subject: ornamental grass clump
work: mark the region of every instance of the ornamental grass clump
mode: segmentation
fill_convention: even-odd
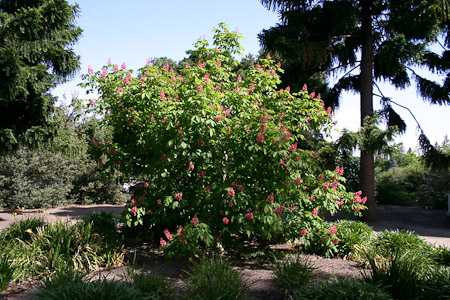
[[[82,85],[98,98],[74,102],[78,109],[85,108],[87,113],[96,112],[113,130],[113,139],[91,140],[91,147],[100,167],[107,173],[112,174],[118,170],[124,175],[139,179],[134,196],[127,204],[124,214],[124,227],[133,228],[130,233],[142,229],[170,255],[191,255],[201,249],[214,247],[219,242],[225,249],[233,247],[235,238],[244,236],[257,241],[267,241],[279,235],[288,240],[303,239],[299,232],[312,229],[315,223],[323,222],[320,217],[325,210],[333,213],[343,209],[359,215],[366,199],[347,192],[342,184],[344,169],[326,170],[319,154],[299,146],[304,134],[311,131],[319,131],[327,135],[332,130],[331,108],[326,108],[319,95],[307,91],[306,84],[303,90],[292,92],[289,87],[279,90],[281,67],[269,55],[239,74],[234,71],[237,63],[234,57],[240,52],[239,33],[228,30],[223,23],[216,29],[212,46],[205,40],[199,40],[188,54],[193,62],[177,72],[167,64],[159,68],[150,61],[135,73],[124,64],[120,65],[109,64],[96,73],[90,68]],[[333,246],[331,239],[326,246]]]
[[[274,282],[277,287],[287,296],[292,295],[295,290],[299,288],[307,285],[311,280],[313,278],[314,272],[317,268],[312,265],[310,258],[297,254],[295,255],[291,255],[280,261],[276,260],[274,265],[273,270],[275,277]]]
[[[196,261],[192,261],[192,265],[190,271],[185,273],[189,276],[186,282],[186,299],[211,300],[221,299],[222,300],[233,300],[246,299],[248,287],[248,283],[244,280],[243,275],[240,271],[233,269],[230,263],[220,257],[203,257]]]

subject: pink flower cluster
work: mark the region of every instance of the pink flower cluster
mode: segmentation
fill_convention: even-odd
[[[341,169],[338,165],[335,169],[335,171],[337,174],[342,176],[344,173],[344,168],[342,167]]]
[[[335,225],[331,226],[328,230],[329,230],[328,233],[328,234],[332,235],[337,233],[337,227]]]

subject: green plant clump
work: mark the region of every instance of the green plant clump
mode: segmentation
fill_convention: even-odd
[[[393,299],[381,286],[374,284],[363,282],[352,282],[348,280],[346,280],[336,283],[321,284],[312,286],[302,287],[297,290],[293,299],[298,300],[346,300],[350,299],[367,300],[391,300]]]
[[[280,261],[276,260],[273,269],[275,277],[274,282],[277,287],[286,295],[292,295],[294,291],[300,287],[304,286],[309,283],[313,276],[314,272],[317,268],[313,267],[310,260],[307,256],[297,255],[292,255]]]
[[[246,295],[248,288],[248,284],[244,281],[242,273],[232,268],[229,262],[219,257],[202,257],[197,261],[193,261],[190,272],[185,272],[190,276],[187,280],[187,299],[206,300],[214,300],[218,299],[225,300],[232,300],[247,299]]]

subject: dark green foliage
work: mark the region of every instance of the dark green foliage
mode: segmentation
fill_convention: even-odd
[[[151,299],[158,300],[169,300],[174,299],[175,290],[171,283],[161,276],[157,274],[147,272],[143,272],[138,274],[133,272],[130,284],[133,284],[133,286],[144,294],[144,295],[151,296]]]
[[[294,299],[297,300],[346,300],[350,299],[365,300],[389,300],[394,299],[385,290],[381,285],[363,282],[353,282],[349,280],[345,280],[340,282],[316,285],[314,286],[302,287],[297,290]]]
[[[317,268],[313,267],[310,260],[307,256],[296,255],[292,255],[287,257],[280,261],[276,260],[274,265],[273,270],[275,277],[274,282],[277,287],[287,296],[292,295],[295,290],[306,285],[311,281],[314,272]]]
[[[425,182],[426,173],[423,168],[405,167],[396,167],[376,175],[375,183],[376,185],[376,199],[378,203],[383,204],[414,205],[415,206],[420,186]]]
[[[399,251],[395,251],[386,256],[387,259],[381,262],[374,256],[368,255],[367,257],[370,267],[370,272],[364,274],[365,281],[384,286],[391,295],[396,299],[402,299],[406,300],[415,299],[422,295],[426,281],[423,280],[425,264],[424,260],[418,255],[411,255],[407,252]]]
[[[440,246],[439,247],[433,248],[430,256],[433,261],[441,266],[450,267],[450,249],[446,247]]]
[[[413,254],[421,253],[419,254],[423,256],[425,254],[431,252],[431,246],[423,240],[416,234],[412,232],[408,231],[387,231],[387,230],[377,234],[370,242],[369,247],[369,251],[373,250],[376,254],[382,257],[388,257],[394,253],[404,253],[409,252]]]
[[[4,254],[3,250],[1,255],[0,256],[0,292],[4,291],[12,280],[13,275],[14,271],[11,266],[9,262],[8,256]]]
[[[431,207],[435,209],[448,209],[448,194],[450,190],[450,172],[446,171],[442,172],[428,174],[426,178],[424,183],[419,187],[418,202],[420,206],[427,207]]]
[[[31,1],[22,0],[18,1],[0,1],[0,38],[2,42],[0,46],[0,103],[2,107],[0,111],[0,150],[12,149],[20,143],[36,144],[55,133],[55,126],[53,116],[54,111],[53,104],[56,99],[50,95],[49,90],[74,75],[79,67],[79,58],[71,48],[80,38],[82,30],[74,24],[79,11],[78,5],[71,5],[65,0],[43,0]]]
[[[3,232],[3,240],[10,241],[15,239],[19,239],[23,241],[27,242],[31,241],[32,235],[36,233],[38,228],[44,226],[46,223],[44,219],[40,217],[36,217],[32,218],[26,218],[15,221],[8,226]]]
[[[356,221],[346,220],[342,220],[334,223],[338,229],[336,236],[340,242],[337,245],[337,251],[336,255],[342,257],[351,257],[356,254],[357,249],[364,247],[369,241],[373,233],[373,231],[371,227],[362,222]]]
[[[98,234],[108,243],[117,243],[118,240],[120,240],[120,235],[119,235],[117,226],[118,224],[118,218],[112,213],[107,213],[103,211],[95,211],[83,218],[85,223],[90,223],[92,232]]]
[[[43,286],[39,287],[37,292],[35,294],[35,299],[40,300],[86,300],[90,299],[95,300],[125,300],[136,299],[149,300],[154,298],[143,294],[133,286],[121,281],[112,281],[105,278],[100,278],[96,280],[72,273],[60,274],[54,279],[45,281]]]
[[[219,257],[205,257],[193,262],[190,272],[186,272],[190,276],[187,281],[187,293],[188,299],[192,299],[205,300],[209,299],[214,300],[218,299],[231,300],[246,299],[246,292],[248,288],[247,283],[244,282],[242,273],[232,268],[231,264]]]
[[[439,267],[434,268],[427,274],[426,281],[423,294],[421,295],[421,299],[440,299],[438,300],[450,299],[450,269],[447,265],[447,267],[437,266]]]

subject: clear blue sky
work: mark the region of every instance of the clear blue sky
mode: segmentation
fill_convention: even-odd
[[[81,10],[77,23],[84,31],[79,43],[74,46],[75,52],[81,56],[81,70],[70,83],[58,86],[52,93],[67,103],[75,93],[81,99],[85,93],[76,85],[81,82],[80,74],[86,73],[89,65],[97,71],[110,60],[114,63],[121,64],[126,61],[128,69],[141,68],[149,57],[164,57],[179,60],[186,56],[185,51],[191,49],[193,44],[201,37],[211,40],[213,34],[212,30],[221,22],[225,22],[231,30],[237,29],[244,37],[242,43],[245,53],[257,54],[260,48],[256,34],[275,25],[279,20],[276,12],[266,10],[258,0],[229,0],[223,1],[209,0],[146,0],[131,0],[127,1],[109,0],[69,0],[70,3],[78,3]],[[442,143],[445,135],[450,135],[450,106],[433,106],[417,98],[414,86],[405,91],[396,91],[388,86],[382,86],[384,95],[411,109],[432,143]],[[346,128],[357,131],[359,124],[359,97],[348,92],[341,100],[341,105],[336,114],[339,129]],[[397,142],[403,142],[406,148],[416,149],[418,135],[415,122],[406,110],[398,108],[397,112],[406,120],[408,126],[407,133],[397,139]],[[378,99],[374,98],[375,108],[379,108]]]

